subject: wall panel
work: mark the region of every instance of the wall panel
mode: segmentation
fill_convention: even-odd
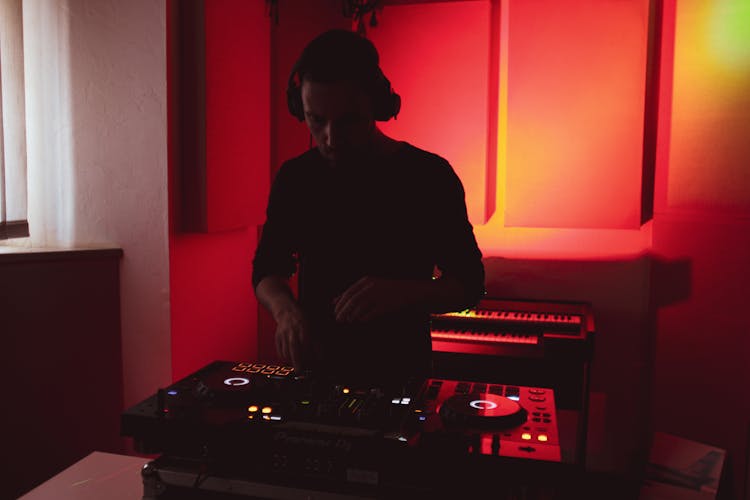
[[[558,0],[510,1],[508,43],[507,161],[505,226],[579,228],[635,229],[639,227],[644,107],[647,56],[648,0],[625,2],[593,0],[559,1]]]

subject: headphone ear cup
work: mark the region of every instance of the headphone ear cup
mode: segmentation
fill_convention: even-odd
[[[378,121],[387,121],[394,117],[399,113],[401,105],[401,97],[393,91],[390,82],[381,72],[374,90],[374,118]]]
[[[395,118],[396,118],[400,111],[401,107],[401,98],[399,94],[392,92],[391,95],[392,104],[391,106],[390,115]]]
[[[288,86],[286,96],[287,94],[287,103],[288,109],[291,115],[295,117],[300,121],[304,121],[304,111],[301,98],[301,94],[299,86],[295,85],[293,83]]]

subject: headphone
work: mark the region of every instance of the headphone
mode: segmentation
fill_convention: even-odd
[[[393,117],[397,117],[401,107],[401,98],[399,94],[395,93],[392,89],[390,81],[386,78],[379,66],[377,66],[374,78],[370,85],[369,91],[373,104],[374,119],[378,121],[387,121]],[[289,77],[288,84],[286,92],[288,109],[290,113],[300,121],[304,121],[305,117],[301,94],[301,80],[299,75],[303,59],[305,55],[303,51],[302,55],[295,63]],[[297,82],[298,78],[300,80],[299,85]]]

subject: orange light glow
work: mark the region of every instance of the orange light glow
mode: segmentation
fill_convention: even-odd
[[[575,7],[552,0],[530,2],[500,2],[500,8],[491,8],[492,2],[475,1],[386,6],[379,26],[367,32],[380,51],[382,67],[403,99],[403,111],[397,120],[382,124],[383,131],[445,156],[452,164],[464,184],[468,212],[484,255],[554,258],[607,258],[639,255],[651,247],[650,229],[640,227],[642,162],[649,10],[649,0],[630,2],[602,2],[595,0],[574,0]],[[409,32],[409,44],[402,43],[405,32]]]
[[[261,411],[264,414],[269,414],[272,412],[272,408],[268,406],[264,407],[263,407]]]
[[[547,442],[548,440],[548,436],[545,434],[539,434],[537,437],[538,441],[543,442]]]
[[[531,440],[532,437],[530,433],[522,433],[521,436],[522,439],[525,440]]]
[[[745,213],[750,207],[750,192],[747,188],[748,160],[750,156],[750,143],[747,139],[747,111],[750,107],[750,95],[747,91],[750,81],[750,24],[750,4],[741,0],[680,2],[676,10],[674,52],[674,77],[666,200],[668,208],[695,210],[709,209]]]
[[[259,408],[255,405],[252,405],[248,407],[248,411],[251,412],[257,412]]]

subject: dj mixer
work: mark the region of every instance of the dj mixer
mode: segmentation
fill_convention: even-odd
[[[410,496],[465,488],[476,492],[532,482],[537,485],[559,474],[562,469],[554,394],[551,389],[442,379],[410,380],[392,386],[348,385],[283,366],[260,363],[215,361],[122,413],[121,434],[132,437],[138,452],[162,454],[144,469],[144,498],[169,498],[165,491],[180,489],[179,498],[210,490],[212,499],[220,495],[247,495],[280,498],[384,497]]]

